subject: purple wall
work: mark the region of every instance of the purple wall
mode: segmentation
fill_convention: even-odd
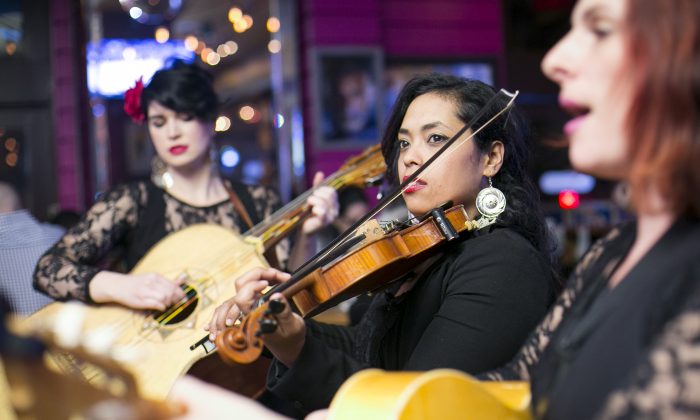
[[[313,139],[315,134],[313,119],[313,77],[309,63],[309,51],[318,46],[368,46],[381,48],[386,61],[403,58],[428,59],[457,59],[488,58],[496,63],[496,80],[504,80],[504,48],[501,0],[440,0],[428,2],[423,0],[301,0],[300,22],[302,38],[300,42],[301,50],[304,120],[307,172],[310,178],[318,169],[328,174],[334,172],[349,155],[357,154],[360,150],[316,150]]]
[[[50,7],[51,22],[50,26],[53,91],[52,95],[54,123],[57,185],[57,198],[60,208],[78,210],[83,209],[85,205],[84,190],[87,182],[85,168],[89,162],[78,160],[77,156],[89,156],[83,149],[83,136],[85,132],[81,116],[85,105],[80,94],[84,71],[78,64],[81,51],[82,40],[80,35],[82,18],[79,4],[68,0],[53,0]]]

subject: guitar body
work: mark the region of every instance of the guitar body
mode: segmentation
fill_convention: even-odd
[[[173,280],[185,275],[187,284],[191,286],[196,294],[191,304],[167,323],[156,322],[153,315],[117,305],[88,306],[83,329],[85,337],[100,330],[107,330],[117,337],[112,346],[126,352],[129,357],[119,362],[134,375],[140,393],[145,397],[158,400],[165,399],[176,379],[184,374],[198,360],[207,355],[200,345],[193,352],[189,347],[207,334],[202,327],[210,320],[215,309],[226,300],[235,295],[234,279],[254,267],[268,267],[267,262],[258,253],[254,244],[248,242],[234,231],[213,224],[197,224],[166,236],[149,251],[130,273],[134,274],[155,272]],[[55,302],[26,318],[29,328],[35,329],[54,320],[66,303]],[[54,362],[63,370],[81,369],[83,376],[90,381],[98,380],[93,373],[71,365],[71,361],[56,354]]]
[[[448,369],[438,369],[425,372],[387,372],[376,369],[368,369],[355,374],[344,383],[335,396],[330,406],[328,420],[361,419],[365,420],[380,419],[412,420],[437,419],[479,419],[524,420],[531,419],[529,408],[530,398],[529,385],[524,382],[481,382],[459,371]]]

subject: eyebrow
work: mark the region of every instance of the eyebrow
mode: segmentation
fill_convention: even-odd
[[[585,22],[590,20],[597,15],[606,12],[606,4],[595,4],[590,6],[581,13],[581,20]],[[571,20],[572,25],[575,17],[572,13]]]
[[[443,127],[449,129],[450,129],[450,127],[439,121],[435,121],[435,122],[428,123],[424,125],[421,127],[421,131],[424,132],[433,129],[437,127]],[[409,134],[409,130],[404,128],[400,128],[398,132],[401,134]]]

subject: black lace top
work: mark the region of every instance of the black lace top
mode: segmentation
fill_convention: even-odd
[[[634,240],[635,225],[615,229],[591,248],[580,263],[554,306],[509,365],[481,376],[484,380],[528,380],[532,385],[534,414],[543,418],[697,418],[700,414],[700,246],[700,223],[696,220],[681,219],[662,237],[616,288],[609,290],[606,286],[611,274],[629,250]]]
[[[130,271],[146,251],[166,235],[197,223],[212,223],[240,232],[248,229],[228,199],[210,206],[198,207],[181,201],[156,186],[149,180],[120,185],[101,195],[77,225],[72,228],[39,259],[34,275],[34,287],[58,300],[77,299],[89,302],[88,285],[92,278],[100,271],[106,268],[113,269],[105,260],[121,260],[124,271]],[[272,189],[262,186],[240,186],[248,191],[250,200],[240,197],[254,222],[263,219],[280,207],[280,198]],[[288,241],[282,241],[276,250],[280,265],[285,265],[288,255]],[[249,208],[245,201],[252,202],[254,210]]]

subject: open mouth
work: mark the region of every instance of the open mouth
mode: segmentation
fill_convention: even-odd
[[[565,124],[563,129],[565,134],[569,136],[573,134],[579,127],[583,122],[590,112],[590,108],[566,99],[560,97],[560,106],[568,113],[575,117],[569,121]]]
[[[560,106],[568,113],[575,117],[584,116],[590,112],[590,108],[583,105],[567,99],[560,98]]]

